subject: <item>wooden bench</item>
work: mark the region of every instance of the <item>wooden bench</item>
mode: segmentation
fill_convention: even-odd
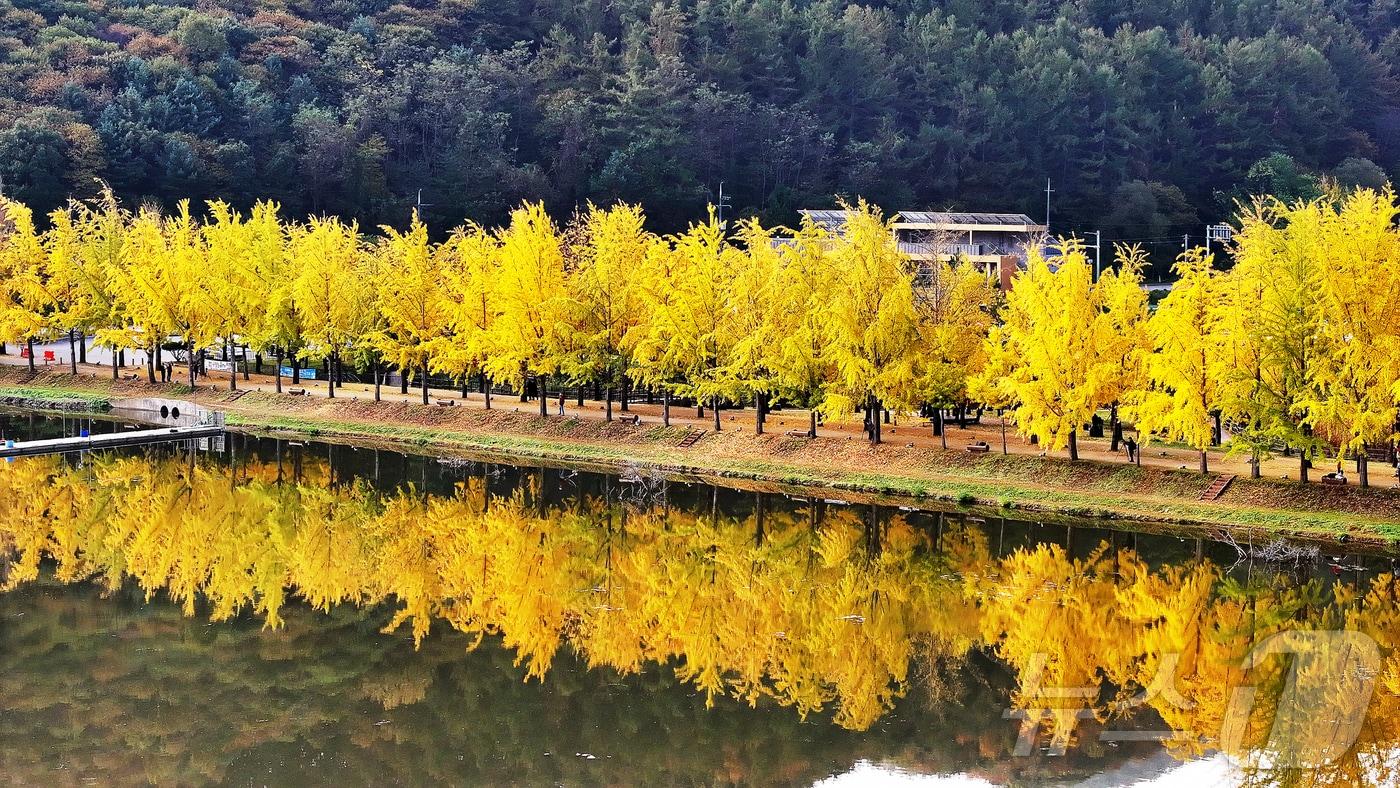
[[[291,396],[307,396],[307,391],[303,388],[290,388],[285,392]]]
[[[1346,485],[1347,483],[1345,477],[1340,477],[1334,473],[1323,474],[1320,480],[1321,484],[1328,485]]]
[[[984,442],[979,442],[966,445],[966,451],[973,453],[986,453],[990,451],[990,446]]]
[[[435,399],[434,401],[437,406],[446,407],[455,407],[457,403],[453,400],[447,399]]]
[[[806,438],[810,437],[807,430],[794,429],[786,432],[784,436],[791,438]]]

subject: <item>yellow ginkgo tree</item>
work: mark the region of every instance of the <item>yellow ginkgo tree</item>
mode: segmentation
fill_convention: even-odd
[[[563,371],[576,386],[600,380],[604,389],[606,419],[612,421],[614,399],[632,365],[627,335],[642,323],[642,279],[636,275],[638,266],[661,241],[644,228],[645,217],[640,206],[623,204],[604,209],[589,205],[580,222],[580,233],[571,250],[576,263],[568,278],[566,349],[561,364]]]
[[[805,219],[791,238],[780,247],[775,276],[779,283],[772,294],[771,309],[765,318],[771,343],[766,350],[766,364],[772,371],[780,396],[809,411],[808,437],[816,437],[818,417],[835,379],[833,344],[834,333],[825,316],[825,305],[831,300],[836,278],[828,256],[832,243],[827,231],[809,219]]]
[[[42,235],[37,230],[32,211],[21,203],[0,198],[0,272],[3,300],[0,304],[0,340],[21,342],[25,343],[30,373],[35,372],[33,341],[47,329],[54,310],[52,299],[46,291],[48,263]]]
[[[442,284],[436,250],[429,244],[425,225],[415,216],[407,233],[384,227],[385,237],[376,250],[383,259],[379,282],[377,303],[383,319],[383,327],[378,336],[378,349],[407,375],[410,370],[420,371],[421,403],[429,404],[428,374],[434,341],[446,326],[448,317],[440,291]]]
[[[484,365],[490,377],[516,387],[524,394],[530,381],[537,383],[540,416],[548,414],[547,391],[548,377],[559,372],[563,364],[562,346],[568,318],[568,296],[561,239],[557,228],[540,203],[524,205],[512,213],[510,225],[499,233],[499,266],[496,272],[500,309],[491,327],[491,352]]]
[[[354,340],[360,302],[354,292],[371,285],[362,279],[358,270],[361,256],[371,253],[364,249],[357,226],[332,219],[313,218],[308,224],[293,228],[287,252],[296,263],[296,277],[292,283],[291,294],[305,345],[299,352],[301,359],[325,361],[328,396],[334,397],[337,384],[336,363]]]
[[[1182,254],[1174,268],[1178,278],[1171,291],[1148,321],[1154,350],[1147,360],[1148,387],[1137,394],[1132,409],[1141,432],[1186,444],[1199,452],[1201,473],[1208,473],[1208,447],[1216,443],[1224,391],[1220,365],[1224,354],[1219,352],[1215,305],[1221,295],[1217,273],[1213,267],[1213,257],[1197,247]]]
[[[1325,207],[1320,228],[1327,253],[1326,264],[1320,267],[1319,292],[1324,319],[1320,321],[1318,342],[1321,347],[1313,372],[1316,382],[1303,402],[1307,423],[1328,436],[1342,452],[1354,454],[1360,485],[1368,486],[1368,451],[1395,435],[1397,416],[1396,403],[1400,393],[1400,236],[1395,229],[1397,209],[1393,193],[1358,190],[1347,195],[1340,203]]]
[[[472,373],[480,373],[485,407],[491,409],[491,381],[485,370],[491,351],[492,330],[499,313],[497,276],[499,261],[499,246],[495,236],[479,226],[469,225],[455,231],[441,249],[438,257],[443,286],[438,291],[445,322],[444,331],[431,344],[431,368],[435,371],[450,374],[465,379]]]
[[[1254,429],[1266,439],[1283,443],[1289,451],[1297,451],[1300,481],[1307,481],[1311,460],[1324,448],[1309,422],[1307,403],[1317,401],[1317,369],[1325,352],[1321,324],[1325,319],[1322,281],[1332,253],[1326,245],[1324,226],[1329,208],[1322,200],[1287,205],[1275,199],[1262,199],[1245,208],[1234,241],[1235,264],[1229,274],[1228,290],[1253,300],[1236,300],[1237,308],[1249,310],[1231,324],[1258,359],[1255,380],[1233,380],[1232,390],[1249,389],[1254,404],[1246,410],[1260,425]],[[1228,399],[1239,403],[1238,392]]]
[[[782,322],[774,319],[775,313],[784,307],[782,292],[787,283],[782,279],[783,265],[780,251],[775,245],[773,231],[765,228],[754,218],[739,223],[736,239],[744,251],[743,256],[736,259],[740,264],[732,285],[733,320],[730,330],[734,340],[727,364],[720,374],[730,384],[737,395],[754,403],[755,432],[762,435],[770,400],[779,389],[778,354],[773,351],[779,347]]]
[[[685,383],[678,389],[702,405],[708,402],[712,409],[713,428],[717,431],[723,429],[719,410],[722,400],[736,398],[742,390],[724,371],[731,360],[738,338],[738,323],[731,307],[736,279],[744,263],[744,253],[728,242],[722,226],[712,211],[708,221],[693,225],[684,233],[672,239],[673,266],[669,269],[674,296],[665,313],[660,315],[656,327],[669,339],[664,350],[680,367]]]
[[[1037,247],[1029,250],[1027,268],[1016,277],[1000,313],[1001,327],[990,334],[985,388],[995,389],[997,397],[1013,405],[1017,431],[1038,441],[1048,452],[1068,447],[1070,459],[1078,459],[1077,435],[1114,392],[1119,362],[1104,345],[1111,325],[1102,304],[1102,290],[1096,287],[1081,243],[1075,240],[1062,241],[1053,263]]]
[[[836,378],[822,408],[833,415],[863,408],[869,437],[873,444],[881,443],[881,411],[897,409],[916,400],[914,363],[919,337],[919,322],[914,302],[914,280],[907,260],[899,251],[890,224],[876,208],[862,201],[847,207],[845,225],[834,239],[828,256],[835,274],[824,309],[832,331],[830,350]]]
[[[932,407],[934,428],[946,449],[947,438],[943,423],[944,409],[966,406],[969,396],[969,379],[981,372],[986,362],[986,337],[992,323],[997,299],[991,281],[985,273],[969,263],[939,259],[926,265],[914,290],[919,339],[914,355],[914,392],[918,402]]]

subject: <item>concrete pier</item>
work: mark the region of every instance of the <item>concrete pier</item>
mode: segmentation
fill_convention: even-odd
[[[225,430],[220,424],[174,427],[102,434],[85,437],[72,437],[16,442],[8,441],[0,445],[0,458],[16,457],[98,450],[165,442],[190,440],[221,435]]]

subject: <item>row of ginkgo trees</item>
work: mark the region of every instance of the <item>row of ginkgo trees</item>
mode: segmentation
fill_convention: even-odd
[[[835,236],[812,224],[780,239],[753,220],[740,223],[731,237],[713,217],[676,236],[661,237],[646,230],[640,206],[590,207],[561,227],[537,204],[522,205],[503,228],[462,227],[435,244],[421,223],[371,236],[333,217],[284,222],[271,202],[258,204],[246,216],[216,201],[200,221],[184,205],[174,216],[147,209],[129,213],[110,199],[55,211],[43,233],[25,206],[7,202],[0,242],[0,339],[28,343],[66,335],[75,343],[90,335],[102,346],[145,350],[151,370],[174,337],[191,359],[228,342],[276,357],[278,370],[287,357],[370,373],[378,383],[390,367],[416,377],[428,402],[427,373],[486,380],[520,390],[535,385],[542,416],[551,384],[598,384],[610,402],[625,384],[661,392],[668,417],[673,394],[713,407],[725,402],[759,402],[759,429],[768,403],[776,399],[815,410],[843,414],[858,406],[871,412],[932,403],[951,407],[966,400],[966,378],[980,366],[996,298],[991,282],[973,267],[944,263],[922,273],[931,283],[915,289],[913,269],[892,243],[888,225],[875,208],[860,204],[846,232]]]
[[[536,391],[543,416],[550,386],[595,384],[606,391],[608,418],[615,395],[630,384],[661,392],[667,424],[673,395],[711,407],[717,430],[721,403],[753,403],[758,432],[773,401],[811,409],[813,435],[818,412],[837,417],[863,410],[871,441],[881,441],[881,412],[930,412],[940,434],[942,410],[978,403],[1008,409],[1019,432],[1077,459],[1080,430],[1107,408],[1116,445],[1123,416],[1143,434],[1194,446],[1207,470],[1207,446],[1222,442],[1259,460],[1280,445],[1300,454],[1304,480],[1309,458],[1332,452],[1355,453],[1364,484],[1366,451],[1393,438],[1400,373],[1400,271],[1393,195],[1364,190],[1293,206],[1262,200],[1241,213],[1231,270],[1221,272],[1203,249],[1189,250],[1176,263],[1180,281],[1153,312],[1140,283],[1144,256],[1137,248],[1118,248],[1117,264],[1096,281],[1081,244],[1067,239],[1051,255],[1034,248],[1010,292],[1002,295],[977,267],[960,262],[916,263],[901,255],[881,211],[860,201],[838,232],[808,222],[790,232],[742,220],[731,234],[712,217],[667,238],[648,232],[640,206],[591,207],[560,226],[537,203],[521,206],[502,229],[465,226],[436,244],[421,223],[371,236],[334,217],[287,222],[266,202],[243,214],[217,201],[197,220],[186,205],[172,216],[150,209],[127,211],[110,198],[56,211],[43,232],[23,204],[0,203],[0,339],[27,343],[65,335],[119,349],[145,349],[150,373],[173,338],[193,360],[223,343],[275,356],[279,372],[286,358],[358,370],[379,384],[390,367],[417,378],[426,404],[428,372]]]
[[[1360,484],[1367,485],[1367,454],[1389,446],[1396,436],[1400,385],[1400,243],[1394,194],[1362,190],[1292,205],[1262,199],[1242,211],[1233,245],[1233,266],[1222,272],[1204,249],[1187,250],[1176,263],[1177,280],[1168,296],[1149,315],[1139,286],[1140,254],[1120,248],[1120,269],[1094,283],[1081,248],[1070,242],[1056,261],[1031,254],[1028,269],[1016,282],[989,338],[989,362],[972,380],[974,393],[987,404],[1013,406],[1019,430],[1053,449],[1067,446],[1073,458],[1077,431],[1101,408],[1124,408],[1141,433],[1187,444],[1200,451],[1200,471],[1207,472],[1207,448],[1228,435],[1229,450],[1250,454],[1252,475],[1259,475],[1259,461],[1278,448],[1299,455],[1299,477],[1306,482],[1310,461],[1322,455],[1355,456]]]

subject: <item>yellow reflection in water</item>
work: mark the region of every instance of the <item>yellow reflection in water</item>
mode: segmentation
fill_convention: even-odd
[[[533,481],[508,498],[490,495],[479,477],[465,481],[452,496],[378,492],[363,484],[331,486],[324,470],[308,469],[293,483],[273,465],[252,463],[235,480],[225,468],[173,459],[110,456],[77,468],[50,457],[14,463],[0,469],[0,541],[9,557],[5,588],[35,580],[46,558],[62,582],[92,580],[112,588],[133,580],[150,595],[165,593],[192,615],[204,604],[215,621],[250,611],[275,629],[289,597],[321,610],[344,604],[393,606],[386,633],[405,627],[419,643],[435,625],[503,639],[529,679],[545,676],[560,648],[570,648],[591,666],[631,673],[662,663],[706,695],[790,706],[802,715],[828,710],[837,725],[863,731],[890,711],[911,685],[911,665],[965,661],[978,650],[995,656],[1014,678],[1007,726],[1021,724],[1037,744],[1068,748],[1110,740],[1116,728],[1157,729],[1174,753],[1191,757],[1227,745],[1252,779],[1285,783],[1302,772],[1325,784],[1392,781],[1400,669],[1395,653],[1400,627],[1395,580],[1387,574],[1360,585],[1264,577],[1241,583],[1205,560],[1154,569],[1130,551],[1102,546],[1083,559],[1046,544],[996,557],[978,527],[954,523],[935,538],[901,515],[854,507],[789,507],[738,520],[699,511],[585,496],[560,507],[544,505]],[[1363,633],[1377,653],[1330,665],[1253,651],[1272,634],[1336,630]],[[385,706],[414,702],[422,686],[386,689]],[[1283,728],[1273,723],[1302,699],[1308,716]]]

